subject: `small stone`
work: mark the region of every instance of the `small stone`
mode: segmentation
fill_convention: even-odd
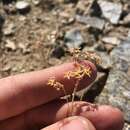
[[[3,25],[5,20],[3,16],[0,15],[0,29]]]
[[[24,13],[24,11],[28,11],[30,8],[30,4],[28,2],[24,1],[18,1],[16,4],[16,10],[17,8],[20,12],[21,10],[21,14],[23,10]]]
[[[130,39],[130,29],[128,32],[128,39]]]
[[[122,5],[120,4],[115,3],[106,1],[102,1],[100,0],[98,3],[102,11],[103,16],[107,19],[113,24],[118,24],[120,18],[122,13]]]
[[[101,58],[102,63],[99,65],[101,68],[106,70],[111,68],[112,67],[112,63],[110,57],[107,53],[103,52],[99,52],[101,53],[97,53]]]
[[[130,13],[124,18],[123,23],[125,24],[129,24],[130,22]]]
[[[75,19],[72,17],[68,19],[67,24],[71,24],[74,23]]]
[[[79,1],[76,6],[76,7],[78,11],[76,12],[84,12],[86,8],[85,4],[83,4],[83,1]]]
[[[124,125],[124,126],[123,130],[130,130],[130,124],[129,124],[125,122]]]
[[[2,69],[2,71],[7,71],[11,70],[11,65],[9,64],[7,65],[5,65]]]
[[[38,5],[40,4],[41,0],[32,0],[32,3],[37,6]]]
[[[105,25],[105,21],[104,20],[97,17],[84,16],[76,15],[76,20],[81,23],[86,24],[87,24],[91,27],[101,30],[103,30],[103,29]]]
[[[25,21],[26,19],[26,17],[22,15],[20,16],[19,17],[20,22],[21,21]]]
[[[65,18],[69,18],[70,16],[70,14],[63,11],[62,13],[61,11],[60,15],[59,13],[60,17]]]
[[[12,4],[6,4],[8,5],[4,5],[4,10],[9,14],[16,14],[17,11],[15,6]]]
[[[65,52],[63,48],[64,47],[59,47],[61,46],[57,47],[53,50],[51,55],[54,57],[58,58],[62,58],[60,57],[64,56]]]
[[[4,35],[8,36],[14,34],[15,30],[15,25],[12,23],[8,24],[10,23],[5,23],[7,24],[3,27],[3,31]]]
[[[76,20],[72,17],[71,17],[69,13],[65,12],[62,12],[58,15],[60,16],[62,20],[61,21],[62,24],[67,25],[71,24]]]
[[[88,14],[90,9],[93,2],[93,0],[89,1],[81,1],[79,0],[77,4],[76,5],[76,13],[79,14]]]
[[[27,43],[19,43],[18,46],[19,49],[21,49],[23,54],[26,54],[31,52],[30,48],[28,46],[30,45]]]
[[[16,51],[16,46],[14,42],[9,40],[6,40],[6,44],[5,47],[14,51],[15,49]]]
[[[130,91],[124,91],[123,93],[124,97],[126,97],[129,101],[130,99]]]
[[[121,41],[116,37],[112,37],[108,36],[110,37],[103,37],[102,40],[104,43],[113,44],[111,45],[116,45],[120,44]]]
[[[67,31],[64,37],[65,42],[68,47],[69,48],[73,48],[71,47],[76,48],[77,48],[81,46],[84,42],[84,40],[79,29],[74,29]]]
[[[98,43],[95,48],[97,51],[106,51],[105,45],[102,43]]]
[[[108,53],[111,52],[114,47],[114,45],[110,44],[104,44],[105,47]]]

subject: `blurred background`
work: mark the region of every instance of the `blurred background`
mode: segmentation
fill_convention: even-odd
[[[91,51],[97,53],[102,59],[102,64],[97,66],[98,71],[98,75],[96,80],[89,89],[84,89],[84,100],[101,104],[109,104],[117,107],[124,112],[125,122],[124,130],[130,130],[130,1],[128,0],[0,0],[0,78],[19,73],[30,72],[28,71],[40,70],[52,66],[64,63],[69,61],[72,59],[68,51],[68,50],[72,48],[76,48],[80,47],[82,51]],[[77,96],[81,95],[80,91]]]

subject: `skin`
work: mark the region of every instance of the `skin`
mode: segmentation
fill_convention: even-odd
[[[68,111],[68,106],[71,107],[72,103],[67,104],[66,101],[59,99],[59,97],[64,96],[64,93],[53,88],[47,85],[48,79],[52,77],[56,77],[56,81],[60,81],[64,86],[68,94],[72,93],[75,86],[75,80],[73,79],[69,80],[64,78],[64,73],[68,71],[74,71],[75,67],[73,62],[68,63],[58,66],[49,68],[44,70],[33,72],[12,76],[0,79],[0,129],[5,130],[38,130],[44,128],[41,130],[52,130],[59,129],[58,122],[60,121],[68,120],[67,115],[66,115]],[[80,102],[78,101],[73,104],[79,107],[74,108],[73,115],[79,118],[83,118],[87,124],[88,130],[121,130],[123,126],[124,122],[122,113],[119,109],[104,105],[98,107],[95,111],[87,110],[88,106],[87,102]],[[86,67],[90,67],[92,72],[91,77],[84,78],[80,83],[78,87],[79,90],[87,86],[95,80],[96,76],[96,69],[94,65],[88,61],[84,61],[83,63]],[[72,116],[72,110],[68,114]],[[73,130],[73,124],[72,127]]]

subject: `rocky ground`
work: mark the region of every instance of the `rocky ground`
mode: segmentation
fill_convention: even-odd
[[[0,78],[10,75],[36,70],[39,70],[51,66],[63,63],[64,62],[70,60],[70,56],[67,52],[68,49],[74,47],[81,47],[82,51],[93,51],[102,57],[102,63],[98,67],[98,76],[96,81],[94,82],[89,90],[84,90],[85,94],[84,99],[92,102],[96,102],[102,104],[110,104],[119,108],[124,112],[125,120],[125,126],[124,130],[130,130],[130,2],[126,0],[111,0],[111,2],[108,0],[28,0],[24,1],[16,0],[0,0]]]

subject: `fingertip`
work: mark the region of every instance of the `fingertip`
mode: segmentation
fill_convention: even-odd
[[[124,121],[124,117],[122,111],[117,108],[115,108],[111,106],[103,105],[105,106],[101,106],[103,107],[101,108],[104,114],[104,119],[106,122],[106,130],[111,130],[109,129],[113,130],[117,129],[118,130],[122,130],[123,129]]]
[[[81,120],[84,125],[86,129],[84,130],[96,130],[94,126],[88,119],[84,117],[78,116],[79,120]]]
[[[111,106],[105,105],[101,105],[103,106],[99,106],[97,110],[97,111],[88,114],[88,118],[91,122],[92,120],[92,122],[96,128],[96,129],[105,130],[113,130],[117,129],[118,130],[122,130],[124,124],[124,120],[123,113],[117,108],[115,108]]]
[[[91,62],[87,60],[85,60],[81,62],[81,65],[85,66],[87,69],[89,66],[91,73],[91,75],[89,76],[87,76],[82,80],[80,86],[82,90],[83,88],[89,86],[92,82],[93,84],[94,79],[95,80],[97,76],[97,70],[95,65]]]
[[[83,130],[97,130],[95,128],[90,121],[83,117],[77,116],[72,116],[74,117],[69,117],[57,122],[57,123],[54,124],[43,129],[41,130],[58,130],[56,129],[65,130],[76,130],[74,129]]]

